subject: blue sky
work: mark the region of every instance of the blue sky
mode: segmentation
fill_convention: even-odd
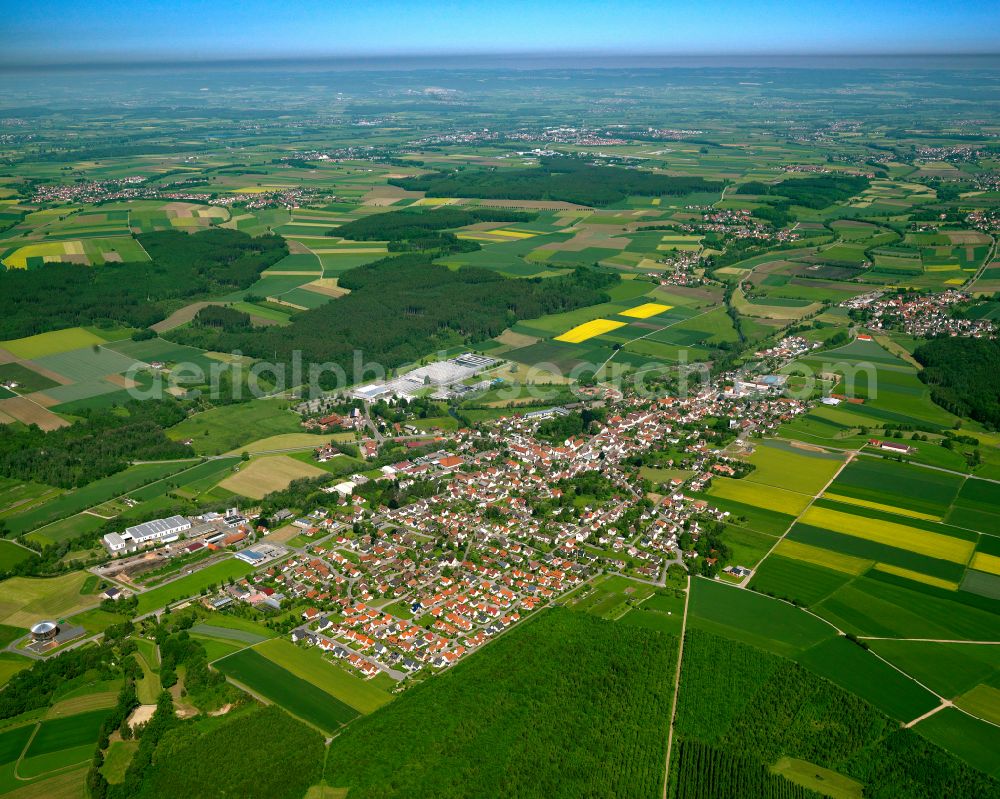
[[[3,15],[4,62],[41,63],[97,60],[196,59],[476,53],[600,52],[634,54],[1000,53],[1000,2],[961,0],[782,0],[682,2],[675,0],[385,0],[168,0],[46,0],[8,4]]]

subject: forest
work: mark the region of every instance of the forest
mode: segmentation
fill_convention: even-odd
[[[866,798],[891,799],[902,796],[932,799],[944,796],[975,796],[984,799],[1000,798],[1000,783],[975,770],[910,729],[904,729],[862,699],[809,672],[795,662],[745,644],[691,628],[686,634],[675,730],[681,741],[697,741],[768,767],[782,756],[794,757],[843,774],[864,783]]]
[[[436,173],[410,178],[390,179],[389,183],[409,190],[424,191],[430,197],[468,197],[504,199],[564,201],[586,206],[607,206],[623,200],[629,195],[646,196],[681,196],[697,192],[721,192],[723,183],[696,177],[679,177],[607,165],[597,165],[581,158],[557,157],[542,157],[537,168],[513,169],[470,169]]]
[[[171,398],[158,401],[130,401],[121,409],[92,409],[80,411],[81,419],[66,427],[46,432],[36,426],[0,425],[0,475],[66,488],[75,488],[123,470],[134,460],[161,460],[190,457],[194,454],[190,447],[165,437],[164,429],[182,420],[186,414],[181,404]]]
[[[860,193],[869,187],[870,183],[867,177],[838,174],[826,174],[801,178],[790,178],[774,184],[753,181],[739,185],[739,194],[770,196],[787,199],[794,205],[815,209],[821,209]],[[756,210],[754,215],[761,216]]]
[[[352,269],[340,277],[339,285],[352,293],[324,305],[296,315],[288,326],[247,331],[200,328],[179,329],[168,334],[173,340],[210,350],[242,353],[288,364],[297,350],[306,364],[337,364],[349,377],[353,373],[355,352],[360,352],[367,364],[381,364],[387,371],[441,349],[484,340],[496,335],[520,319],[560,312],[607,301],[605,289],[620,279],[615,275],[581,267],[571,274],[549,279],[510,279],[488,270],[468,267],[457,270],[433,263],[425,254],[406,254]],[[334,388],[338,377],[328,368],[318,375],[319,387]]]
[[[718,799],[718,797],[742,795],[759,799],[821,799],[821,795],[797,785],[779,775],[771,773],[766,765],[721,749],[712,748],[696,741],[680,741],[672,754],[672,773],[671,790],[668,795],[672,799]]]
[[[553,799],[606,796],[633,797],[659,795],[662,785],[668,719],[670,714],[677,639],[662,633],[613,623],[556,607],[525,623],[447,672],[410,689],[388,706],[351,724],[331,744],[324,774],[327,784],[335,788],[349,787],[353,799],[405,797],[409,799],[487,796]]]
[[[389,241],[388,248],[390,252],[441,250],[479,250],[481,245],[473,241],[461,240],[453,235],[439,232],[482,222],[530,222],[538,215],[505,209],[444,207],[433,210],[425,210],[410,208],[362,217],[328,231],[327,235],[360,241]]]
[[[942,337],[924,343],[914,351],[914,356],[924,367],[918,376],[929,385],[932,400],[955,415],[971,418],[993,429],[1000,428],[1000,386],[996,380],[1000,369],[1000,341],[974,338]]]
[[[108,262],[98,269],[78,264],[48,263],[37,269],[13,269],[0,271],[0,339],[12,339],[64,328],[98,323],[105,320],[143,328],[163,319],[181,302],[212,294],[249,287],[262,271],[288,254],[287,243],[278,235],[267,235],[254,238],[235,230],[214,228],[193,234],[170,230],[139,235],[137,240],[151,257],[150,262],[122,263]]]

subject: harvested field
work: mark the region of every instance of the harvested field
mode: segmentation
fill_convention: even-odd
[[[69,423],[46,408],[30,399],[22,397],[12,397],[0,401],[0,413],[26,424],[36,424],[41,429],[47,431],[57,429],[68,425]]]
[[[286,456],[261,457],[253,460],[218,485],[222,488],[253,499],[260,499],[268,493],[286,488],[294,479],[323,476],[328,473],[317,467]]]
[[[169,331],[193,320],[199,310],[212,304],[211,302],[196,302],[184,307],[173,313],[165,319],[152,325],[151,328],[158,333]]]

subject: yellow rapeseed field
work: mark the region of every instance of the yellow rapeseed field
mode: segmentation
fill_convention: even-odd
[[[622,312],[621,311],[620,315],[634,318],[645,319],[662,313],[672,308],[674,306],[656,303],[646,303]]]
[[[880,562],[875,565],[876,570],[895,575],[918,582],[952,591],[956,591],[958,587],[957,583],[893,565]]]
[[[872,567],[873,561],[831,551],[785,538],[780,542],[775,550],[776,554],[793,559],[810,563],[853,575],[860,575]]]
[[[555,338],[554,340],[569,343],[580,343],[589,339],[603,334],[624,326],[627,323],[605,319],[596,319],[591,321],[577,326]]]
[[[813,506],[804,513],[799,521],[813,526],[873,541],[931,557],[958,563],[967,564],[972,555],[975,546],[969,541],[900,524]]]
[[[854,505],[892,513],[898,515],[906,516],[923,520],[941,522],[941,517],[936,515],[919,512],[908,509],[867,500],[841,495],[835,493],[827,492],[822,496],[826,499],[833,500],[841,503]]]
[[[982,552],[977,552],[974,556],[970,565],[973,569],[991,574],[1000,575],[1000,557]]]

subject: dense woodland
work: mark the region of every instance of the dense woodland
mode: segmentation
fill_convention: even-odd
[[[679,177],[613,166],[597,166],[587,160],[564,157],[544,157],[537,168],[513,169],[471,169],[434,173],[422,176],[389,180],[393,184],[409,190],[424,191],[430,197],[467,197],[507,199],[564,201],[586,206],[607,206],[623,200],[628,196],[681,196],[697,192],[721,192],[723,183],[696,177]]]
[[[361,217],[329,231],[327,235],[360,241],[388,241],[389,252],[444,250],[453,251],[469,251],[481,249],[475,241],[461,240],[451,234],[440,232],[482,222],[529,222],[538,215],[504,209],[443,207],[435,210],[426,210],[411,208]]]
[[[153,759],[133,794],[122,793],[117,785],[111,795],[137,797],[141,799],[228,799],[235,796],[244,799],[300,799],[311,786],[320,782],[324,753],[324,740],[320,733],[293,718],[276,706],[257,707],[234,714],[217,725],[178,720],[170,723],[154,750]]]
[[[136,460],[163,460],[193,456],[192,448],[167,438],[164,429],[182,420],[187,415],[179,403],[171,399],[152,402],[129,401],[122,409],[93,409],[80,412],[83,418],[69,426],[46,432],[34,426],[0,425],[0,475],[66,488],[78,487],[120,471]]]
[[[774,184],[753,181],[741,184],[738,188],[740,194],[768,196],[786,199],[794,205],[816,209],[824,208],[836,202],[840,202],[860,193],[870,186],[870,181],[867,177],[838,174],[824,174],[802,178],[790,178]],[[754,215],[761,215],[754,211]]]
[[[75,264],[47,263],[44,268],[0,270],[0,339],[12,339],[63,328],[97,323],[107,320],[136,327],[146,327],[165,318],[178,302],[249,287],[262,271],[288,254],[287,244],[280,236],[270,235],[254,238],[235,230],[214,228],[193,234],[169,230],[139,235],[137,239],[153,260],[148,262],[126,263],[106,263],[98,269]]]
[[[523,624],[446,673],[414,687],[376,713],[353,722],[331,744],[325,768],[326,783],[332,787],[349,787],[352,799],[404,797],[408,799],[493,796],[552,799],[606,796],[633,797],[660,795],[666,744],[666,721],[670,712],[677,639],[662,633],[607,622],[588,615],[557,608]]]
[[[951,337],[930,340],[916,349],[913,356],[925,367],[918,375],[930,386],[932,400],[954,414],[971,418],[995,429],[1000,427],[1000,383],[996,377],[1000,372],[1000,341],[984,339]]]
[[[675,730],[681,741],[696,741],[769,767],[782,756],[795,757],[844,774],[865,784],[865,797],[892,799],[903,796],[919,799],[937,799],[944,796],[973,796],[985,799],[1000,798],[1000,784],[923,738],[917,732],[903,728],[862,699],[809,672],[794,662],[753,647],[691,628],[686,634]]]
[[[209,350],[232,351],[289,364],[297,350],[306,364],[336,364],[349,376],[353,373],[355,351],[361,352],[365,363],[378,364],[388,370],[424,357],[430,352],[490,338],[521,319],[541,316],[607,301],[606,287],[618,281],[618,276],[581,267],[572,274],[550,279],[508,279],[492,271],[471,267],[455,270],[433,263],[427,255],[409,254],[381,260],[343,273],[338,282],[352,293],[314,309],[296,315],[289,326],[247,331],[194,328],[173,330],[169,338]],[[335,373],[326,369],[318,381],[326,389],[337,385]]]

